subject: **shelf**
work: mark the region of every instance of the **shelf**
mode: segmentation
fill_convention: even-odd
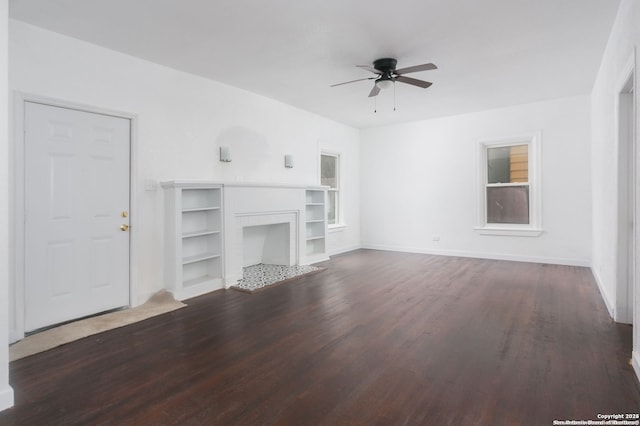
[[[326,225],[326,190],[318,190],[308,189],[306,192],[305,204],[306,208],[305,224],[306,238],[305,236],[306,261],[323,260],[326,258],[326,234],[327,230]]]
[[[306,223],[306,238],[307,240],[311,239],[324,238],[326,233],[325,224],[325,220],[320,220],[312,219]]]
[[[314,204],[320,204],[320,205],[324,204],[325,200],[325,191],[323,190],[307,190],[305,196],[305,200],[307,205]]]
[[[221,185],[198,182],[175,181],[162,184],[165,191],[165,286],[179,300],[197,296],[221,288],[223,273],[223,191]]]
[[[323,258],[326,257],[326,251],[325,242],[324,238],[317,238],[313,239],[307,239],[306,244],[306,253],[307,257],[311,257],[310,256]]]
[[[218,206],[213,206],[209,207],[201,207],[184,209],[180,210],[184,213],[195,212],[203,211],[220,210],[220,207]]]
[[[217,279],[220,279],[220,277],[216,277],[207,275],[183,281],[183,287],[190,287],[199,285],[204,284]]]
[[[185,257],[182,260],[182,264],[184,265],[201,261],[216,258],[218,258],[222,255],[215,253],[203,253],[201,254]]]
[[[181,222],[181,231],[182,235],[190,235],[194,233],[198,233],[204,231],[213,231],[221,229],[221,209],[209,209],[207,210],[194,210],[182,213]]]
[[[183,233],[182,237],[183,239],[209,235],[218,234],[222,231],[216,230],[203,230],[201,231],[187,232]]]
[[[324,205],[307,205],[306,210],[306,223],[309,224],[320,222],[324,222],[326,219],[324,216],[325,212]]]
[[[211,282],[213,280],[220,280],[222,276],[221,260],[220,256],[182,265],[182,283],[183,287],[191,287],[202,284]]]
[[[221,192],[220,188],[184,188],[182,191],[182,197],[181,211],[193,211],[213,209],[219,209],[221,204]]]

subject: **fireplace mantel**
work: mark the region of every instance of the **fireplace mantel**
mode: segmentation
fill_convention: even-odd
[[[230,188],[235,187],[264,188],[284,188],[304,190],[310,189],[313,190],[328,190],[328,186],[287,183],[252,182],[231,182],[202,180],[172,180],[170,181],[164,181],[160,183],[162,187],[174,186],[205,187],[209,187],[213,185]]]
[[[228,182],[197,180],[175,180],[162,183],[165,193],[165,203],[175,203],[180,197],[167,197],[169,193],[174,194],[177,189],[190,189],[220,187],[222,192],[221,214],[222,218],[222,251],[221,255],[222,269],[222,281],[215,287],[199,293],[215,290],[223,285],[227,288],[235,284],[242,277],[243,255],[243,227],[268,225],[287,224],[289,229],[290,263],[302,265],[327,260],[326,249],[327,224],[326,215],[326,194],[328,187],[315,185],[304,185],[284,183],[242,182]],[[176,243],[166,239],[181,237],[165,234],[165,245],[175,247]],[[181,206],[167,206],[166,211],[181,211]],[[168,288],[176,287],[168,284]]]
[[[285,184],[247,183],[224,183],[224,190],[225,266],[225,283],[227,287],[236,283],[242,276],[242,227],[249,223],[263,224],[268,223],[288,223],[290,231],[292,264],[308,264],[328,259],[326,255],[326,247],[322,250],[307,251],[308,242],[311,237],[307,228],[307,223],[317,223],[322,229],[312,237],[326,239],[326,210],[324,205],[326,198],[326,187]],[[323,195],[315,207],[308,207],[307,196],[311,190]],[[321,207],[323,217],[317,216],[308,219],[312,212],[307,212],[308,208]],[[322,223],[309,221],[322,219]],[[327,244],[325,239],[322,243]]]

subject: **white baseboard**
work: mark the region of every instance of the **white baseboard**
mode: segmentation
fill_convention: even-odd
[[[359,245],[354,245],[356,246],[344,247],[329,251],[327,255],[332,256],[345,253],[356,250],[360,249],[362,247]]]
[[[13,406],[14,404],[14,393],[12,388],[7,384],[6,387],[0,390],[0,411],[4,410]]]
[[[633,351],[632,354],[632,366],[635,372],[638,381],[640,381],[640,353],[637,351]]]
[[[24,334],[18,333],[18,331],[14,329],[10,329],[8,334],[9,340],[9,344],[11,344],[23,339],[24,338]]]
[[[181,301],[206,294],[211,292],[225,288],[222,278],[216,278],[185,288],[173,290],[169,290],[174,296],[175,300]]]
[[[224,277],[224,289],[228,289],[232,286],[237,284],[239,280],[240,280],[244,277],[241,275],[242,274],[238,275],[231,274]]]
[[[330,260],[330,258],[327,254],[326,256],[316,257],[312,258],[311,260],[307,259],[307,264],[311,265],[323,262]]]
[[[590,267],[591,263],[589,259],[562,258],[533,256],[518,255],[499,253],[474,252],[468,251],[428,249],[411,247],[393,246],[363,243],[361,248],[368,249],[402,252],[450,256],[486,259],[515,261],[524,262],[562,265],[586,267]]]
[[[592,274],[597,284],[599,291],[611,318],[615,320],[615,305],[611,301],[605,289],[604,284],[601,278],[596,270],[592,266],[591,268]]]

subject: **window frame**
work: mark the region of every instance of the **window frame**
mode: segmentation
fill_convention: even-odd
[[[327,188],[327,225],[329,230],[337,228],[344,227],[345,225],[343,221],[342,195],[341,180],[341,153],[329,151],[321,150],[319,158],[319,166],[318,171],[320,184],[322,184],[322,156],[334,157],[336,162],[336,188]],[[337,195],[335,196],[336,204],[336,223],[329,223],[328,215],[329,209],[329,194],[333,192]]]
[[[543,233],[542,224],[541,171],[541,132],[527,134],[503,138],[492,138],[478,141],[477,148],[477,218],[475,230],[481,235],[515,236],[536,237]],[[488,182],[488,149],[493,148],[517,146],[515,145],[528,145],[528,175],[529,197],[529,224],[511,224],[487,223],[487,188],[490,184]],[[513,186],[517,184],[505,184],[500,186]]]

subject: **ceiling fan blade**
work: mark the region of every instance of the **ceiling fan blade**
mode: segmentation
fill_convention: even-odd
[[[416,86],[423,88],[427,88],[431,86],[432,84],[433,83],[429,82],[412,78],[403,76],[399,76],[394,79],[397,81]]]
[[[375,74],[379,75],[383,74],[380,71],[368,65],[356,65],[356,67],[365,69]]]
[[[374,86],[368,96],[369,97],[374,97],[378,95],[380,91],[380,89],[375,83]]]
[[[376,79],[376,77],[367,77],[369,78],[365,78],[349,81],[345,82],[331,85],[330,87],[334,87],[338,86],[355,82],[367,80]]]
[[[408,67],[396,70],[395,73],[399,75],[416,72],[422,71],[426,71],[430,70],[437,69],[436,65],[432,63],[427,63],[429,64],[425,64]]]

